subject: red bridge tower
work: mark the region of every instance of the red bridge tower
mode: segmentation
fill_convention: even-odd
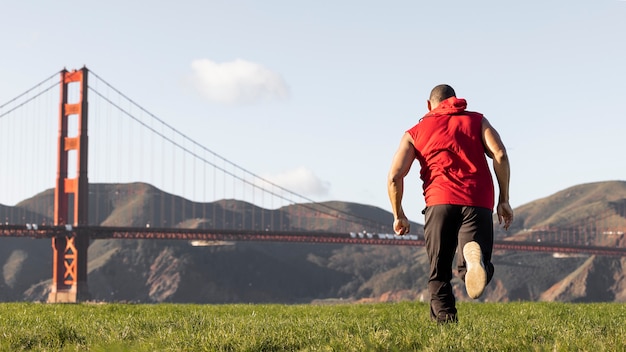
[[[86,67],[80,70],[68,71],[64,69],[61,73],[60,92],[59,132],[58,141],[58,171],[56,181],[54,201],[54,225],[63,226],[77,226],[88,225],[88,137],[87,133],[88,121],[88,103],[87,96],[88,88],[87,81],[88,71]],[[87,252],[89,244],[89,236],[84,233],[77,234],[73,231],[66,236],[57,236],[52,239],[53,257],[53,277],[50,291],[48,298],[48,303],[70,303],[89,299],[87,280]],[[68,88],[70,84],[79,86],[78,102],[68,102]],[[76,159],[76,167],[71,169],[70,160]]]

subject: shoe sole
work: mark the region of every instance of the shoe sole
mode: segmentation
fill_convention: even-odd
[[[472,241],[466,244],[463,249],[463,254],[466,262],[467,270],[465,277],[465,285],[468,296],[473,299],[479,298],[482,294],[487,284],[487,275],[483,265],[481,249],[477,242]]]

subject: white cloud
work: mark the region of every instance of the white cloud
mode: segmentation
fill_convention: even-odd
[[[304,167],[298,167],[300,168],[273,175],[263,175],[262,177],[267,180],[297,194],[304,196],[323,196],[328,194],[330,187],[330,183],[321,180],[310,170]]]
[[[287,85],[280,75],[259,64],[241,59],[237,59],[231,62],[217,63],[207,59],[193,60],[191,65],[193,72],[191,79],[194,87],[203,97],[213,102],[229,104],[249,104],[264,100],[289,98],[289,91]]]

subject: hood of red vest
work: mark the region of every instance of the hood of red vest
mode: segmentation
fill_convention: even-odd
[[[435,109],[434,109],[429,112],[426,116],[435,115],[446,115],[458,113],[465,111],[467,106],[467,103],[465,99],[455,97],[451,97],[441,102]]]

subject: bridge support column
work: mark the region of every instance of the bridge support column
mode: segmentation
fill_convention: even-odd
[[[53,281],[47,302],[52,303],[74,303],[87,300],[90,298],[87,281],[87,252],[89,243],[89,239],[83,236],[65,236],[52,238],[53,256]]]
[[[87,92],[87,68],[69,72],[65,70],[61,71],[61,77],[58,149],[58,170],[55,189],[54,210],[54,221],[57,226],[78,227],[82,225],[88,225],[88,176],[87,169],[88,137],[87,133],[88,115]],[[53,277],[48,303],[70,303],[82,301],[89,299],[87,280],[87,252],[89,244],[89,238],[87,234],[72,231],[68,231],[68,236],[58,236],[52,239],[53,257]],[[68,86],[73,83],[78,86],[78,101],[72,103],[68,102]],[[69,158],[75,158],[76,162],[75,166],[70,165]]]

